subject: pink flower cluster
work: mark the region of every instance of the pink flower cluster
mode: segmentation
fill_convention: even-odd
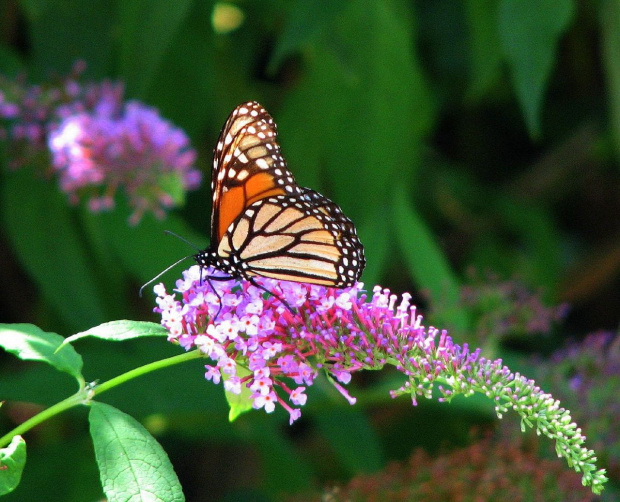
[[[397,296],[377,286],[371,301],[367,302],[360,283],[351,288],[339,289],[256,277],[256,283],[275,294],[266,296],[265,292],[246,281],[218,280],[215,270],[201,270],[195,266],[184,272],[184,279],[176,282],[176,291],[183,296],[180,301],[167,293],[163,285],[155,286],[158,306],[155,311],[162,314],[162,324],[170,331],[169,340],[178,343],[187,350],[198,348],[217,364],[207,366],[206,378],[218,384],[223,378],[225,389],[238,394],[244,385],[252,392],[253,406],[271,412],[278,403],[289,412],[292,422],[300,416],[299,409],[292,408],[280,394],[285,394],[294,405],[304,405],[306,398],[305,387],[291,388],[286,382],[291,379],[296,385],[312,386],[319,370],[324,371],[332,383],[352,405],[355,401],[342,385],[350,382],[352,373],[364,369],[379,369],[389,362],[409,378],[402,387],[392,392],[393,398],[407,392],[416,404],[415,395],[429,397],[437,380],[455,373],[467,380],[465,373],[475,371],[480,351],[472,352],[455,344],[445,331],[424,327],[415,307],[410,305],[410,295],[405,293],[397,306]],[[236,370],[240,365],[250,371],[248,375],[240,376]],[[439,387],[447,400],[455,391]],[[505,376],[507,369],[500,366],[497,372]],[[457,380],[452,387],[462,385]],[[284,302],[296,311],[291,312]]]
[[[77,61],[69,75],[54,82],[38,85],[29,85],[23,75],[13,80],[0,74],[0,120],[4,121],[4,126],[0,121],[0,139],[9,139],[10,166],[16,169],[30,162],[47,149],[48,132],[63,116],[58,114],[59,110],[72,110],[76,113],[91,110],[99,101],[103,94],[114,95],[116,100],[122,100],[124,86],[107,82],[99,85],[95,84],[81,85],[79,80],[86,67],[82,61]]]
[[[544,301],[542,291],[533,290],[517,279],[503,280],[492,274],[476,274],[473,270],[469,275],[469,283],[461,289],[461,299],[462,303],[472,315],[476,322],[472,330],[476,336],[476,341],[482,345],[488,344],[491,338],[494,344],[503,339],[549,334],[554,324],[562,320],[568,314],[568,304],[563,304],[556,306],[547,306]]]
[[[28,163],[41,164],[49,171],[50,161],[37,162],[41,155],[50,152],[52,171],[58,176],[60,187],[74,204],[85,198],[92,212],[113,208],[115,194],[120,190],[126,195],[133,210],[130,222],[136,224],[145,212],[150,211],[161,218],[171,206],[183,204],[186,191],[196,189],[201,181],[201,172],[193,167],[197,156],[185,133],[160,116],[157,110],[135,101],[123,102],[124,89],[122,84],[109,82],[81,84],[78,79],[84,67],[78,64],[72,74],[56,85],[40,86],[27,86],[22,82],[0,79],[0,118],[8,124],[0,132],[10,143],[11,165],[16,168]]]
[[[145,211],[151,211],[163,218],[164,210],[182,202],[185,191],[197,188],[201,180],[201,173],[193,167],[197,154],[190,147],[188,138],[182,131],[160,117],[156,110],[134,101],[123,103],[116,99],[113,86],[103,90],[100,100],[92,110],[72,113],[61,107],[59,114],[66,116],[50,134],[48,143],[52,156],[52,163],[59,176],[60,187],[76,202],[83,192],[91,193],[89,208],[94,211],[109,209],[114,205],[114,194],[119,187],[123,187],[130,200],[130,205],[135,209],[131,222],[136,223]],[[96,187],[103,188],[98,194]]]
[[[218,385],[223,379],[225,390],[240,395],[243,386],[250,390],[254,409],[264,408],[270,414],[278,403],[289,412],[291,423],[301,415],[300,409],[291,407],[281,394],[286,395],[293,406],[303,406],[306,401],[305,387],[312,385],[320,368],[343,384],[349,383],[351,377],[350,373],[360,365],[348,364],[346,355],[333,349],[342,345],[338,337],[344,321],[343,313],[352,310],[352,298],[355,302],[362,284],[342,291],[313,285],[257,278],[257,282],[277,295],[265,297],[267,293],[246,281],[208,279],[214,271],[201,271],[197,265],[184,272],[184,280],[177,281],[177,290],[182,296],[181,302],[168,294],[162,284],[155,287],[158,307],[154,310],[162,314],[162,323],[169,331],[169,340],[178,343],[187,350],[198,348],[216,364],[206,365],[205,377]],[[353,405],[355,401],[339,383],[332,382]],[[319,324],[327,328],[318,334],[312,327]],[[239,366],[249,370],[249,374],[240,377]],[[299,312],[293,315],[281,299]],[[284,379],[292,381],[296,387],[287,383]]]
[[[578,465],[583,474],[583,482],[598,492],[606,480],[605,471],[596,469],[594,452],[584,447],[585,438],[572,420],[570,413],[531,380],[509,370],[500,359],[492,360],[481,357],[480,349],[470,351],[467,345],[460,346],[444,331],[424,326],[406,292],[397,305],[397,296],[378,286],[373,289],[372,299],[367,303],[362,282],[351,288],[339,289],[255,277],[255,284],[222,277],[221,272],[194,266],[184,272],[184,278],[175,284],[181,299],[167,293],[163,285],[156,286],[157,302],[162,324],[169,332],[169,340],[188,350],[198,349],[213,362],[206,365],[205,377],[217,384],[223,381],[226,391],[235,394],[247,393],[253,407],[271,413],[278,404],[288,411],[291,423],[301,416],[300,407],[308,400],[305,392],[321,371],[352,405],[355,401],[343,386],[349,383],[353,372],[366,369],[380,369],[387,364],[392,365],[406,377],[404,384],[390,393],[392,397],[409,393],[415,406],[417,396],[432,398],[435,387],[441,395],[440,401],[449,401],[457,395],[483,394],[494,403],[498,417],[511,410],[520,415],[524,424],[555,440],[558,454],[567,458],[570,465]]]

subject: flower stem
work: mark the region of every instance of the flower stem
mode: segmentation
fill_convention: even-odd
[[[190,360],[204,357],[204,354],[198,350],[194,350],[165,359],[146,364],[146,365],[133,369],[98,385],[93,388],[93,397],[112,388],[135,378],[156,370],[161,369]]]
[[[86,398],[85,390],[81,389],[77,393],[46,409],[22,423],[4,436],[0,438],[0,448],[1,448],[10,443],[13,437],[24,433],[48,419],[68,409],[85,402]]]
[[[81,389],[73,395],[57,403],[37,414],[21,424],[5,435],[0,438],[0,449],[9,443],[15,435],[21,435],[48,419],[73,407],[82,404],[87,404],[97,395],[108,390],[147,373],[161,369],[190,360],[199,358],[205,356],[198,350],[188,352],[158,361],[153,362],[131,370],[98,385],[88,385]]]

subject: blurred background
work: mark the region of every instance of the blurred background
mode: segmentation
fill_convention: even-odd
[[[258,100],[276,119],[283,154],[300,185],[314,188],[339,204],[356,225],[369,262],[362,278],[369,291],[377,283],[397,293],[411,292],[429,324],[447,329],[458,344],[468,343],[533,379],[571,410],[612,480],[606,497],[613,501],[620,477],[620,430],[615,419],[620,411],[620,345],[617,335],[620,301],[620,1],[534,0],[350,0],[335,2],[320,0],[214,2],[206,0],[91,0],[3,0],[0,4],[0,310],[0,322],[32,323],[65,336],[107,321],[125,318],[158,322],[151,291],[139,299],[139,286],[194,249],[162,232],[171,229],[202,248],[208,244],[211,196],[209,186],[213,146],[230,111],[243,101]],[[223,390],[205,381],[201,361],[146,376],[101,397],[143,422],[168,451],[189,501],[317,499],[324,490],[334,499],[383,500],[395,491],[418,500],[527,500],[534,493],[550,494],[542,500],[595,500],[566,465],[554,458],[553,445],[522,432],[514,415],[498,421],[489,402],[477,397],[446,403],[389,399],[388,390],[402,385],[395,371],[356,376],[349,388],[359,401],[354,408],[319,385],[311,389],[302,419],[290,427],[285,413],[252,412],[229,424]],[[137,101],[185,133],[196,156],[191,169],[202,173],[202,184],[160,178],[142,200],[156,200],[164,191],[174,204],[137,212],[129,189],[112,189],[113,208],[96,211],[86,190],[69,193],[58,174],[50,137],[66,117],[58,109],[80,100],[87,113],[94,109],[85,89],[104,89],[118,82],[117,102]],[[98,501],[102,496],[84,410],[73,410],[28,434],[29,456],[21,487],[5,500]],[[75,391],[71,379],[37,364],[21,364],[4,352],[0,356],[0,426],[3,431]],[[86,379],[103,381],[141,364],[179,353],[179,348],[154,339],[118,344],[84,341],[76,348],[84,355]],[[161,278],[170,289],[189,262]],[[27,123],[39,127],[30,137],[14,127]]]

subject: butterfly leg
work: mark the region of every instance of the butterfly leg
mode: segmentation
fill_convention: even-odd
[[[264,291],[277,299],[294,315],[296,314],[296,311],[281,297],[272,291],[269,290],[255,281],[253,277],[251,277],[247,279],[252,285]]]

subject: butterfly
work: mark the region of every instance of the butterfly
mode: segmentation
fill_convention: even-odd
[[[298,186],[283,157],[278,143],[276,124],[267,111],[257,102],[247,102],[235,107],[224,125],[215,148],[211,184],[212,194],[211,239],[210,246],[193,257],[202,268],[213,267],[232,278],[242,278],[257,286],[254,278],[258,276],[282,280],[308,283],[340,288],[351,286],[359,279],[365,265],[364,251],[353,224],[336,204],[314,190]]]

